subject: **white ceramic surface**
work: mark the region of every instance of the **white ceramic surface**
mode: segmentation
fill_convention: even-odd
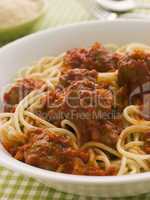
[[[36,28],[36,27],[46,15],[46,14],[48,10],[48,6],[49,6],[48,0],[40,0],[39,3],[39,10],[37,14],[33,17],[29,18],[31,19],[26,19],[19,23],[19,22],[15,25],[11,25],[3,27],[0,26],[0,43],[2,44],[6,44],[7,42],[12,41],[20,37],[22,37],[34,31],[32,30]]]
[[[146,21],[112,21],[110,22],[96,22],[84,23],[51,30],[48,30],[38,33],[32,35],[19,40],[6,46],[0,50],[0,90],[2,91],[4,86],[12,79],[18,69],[25,66],[30,65],[34,61],[44,56],[52,55],[56,55],[74,47],[86,47],[96,41],[100,41],[103,43],[108,43],[125,44],[131,42],[142,42],[150,45],[150,23]],[[116,197],[134,195],[150,192],[150,173],[146,173],[134,175],[115,177],[97,177],[79,176],[62,174],[48,171],[27,165],[12,158],[1,145],[0,148],[0,164],[10,169],[25,175],[27,176],[31,176],[47,185],[59,190],[71,193],[94,196],[108,197],[117,196]]]

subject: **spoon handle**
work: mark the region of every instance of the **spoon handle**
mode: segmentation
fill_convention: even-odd
[[[150,9],[150,3],[138,2],[137,1],[136,6],[137,8],[144,9]]]

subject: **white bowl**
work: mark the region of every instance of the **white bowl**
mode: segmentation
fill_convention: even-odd
[[[48,11],[48,1],[46,0],[42,0],[38,2],[42,3],[41,4],[41,6],[37,15],[31,19],[27,20],[22,21],[24,22],[18,23],[18,24],[14,26],[0,27],[0,43],[3,44],[7,43],[8,42],[16,39],[20,37],[22,37],[32,32],[33,32],[33,30],[42,20],[45,16],[47,11]]]
[[[10,81],[15,74],[17,70],[24,66],[29,65],[34,61],[44,56],[53,55],[57,55],[73,47],[86,47],[96,41],[100,41],[103,43],[109,43],[124,44],[132,42],[142,42],[150,45],[150,24],[146,21],[114,21],[108,22],[102,21],[104,22],[94,22],[78,24],[41,32],[24,38],[17,41],[6,46],[0,50],[0,90],[2,91],[4,86]],[[88,196],[115,197],[135,195],[150,192],[150,173],[143,173],[135,175],[131,175],[115,177],[94,177],[70,175],[58,173],[40,169],[23,163],[12,158],[5,150],[1,144],[0,149],[0,164],[10,169],[25,175],[33,177],[38,180],[51,187],[61,191]]]

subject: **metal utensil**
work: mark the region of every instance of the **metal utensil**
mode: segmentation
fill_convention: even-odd
[[[100,6],[96,1],[97,0],[80,0],[80,4],[82,4],[85,9],[93,16],[97,19],[102,20],[113,20],[117,18],[117,14],[113,12],[109,11],[106,10],[101,7]]]
[[[99,5],[105,9],[110,11],[117,12],[122,13],[120,12],[125,12],[130,11],[137,8],[144,9],[150,9],[150,3],[140,2],[139,2],[136,0],[122,0],[118,1],[114,0],[96,0]]]
[[[93,6],[92,12],[94,16],[98,19],[102,20],[106,19],[104,20],[113,20],[117,18],[117,14],[113,12],[108,11],[101,8],[98,7],[100,6],[95,6],[97,5]]]
[[[119,19],[136,19],[141,20],[145,19],[146,20],[150,20],[150,16],[149,14],[136,12],[136,13],[129,12],[119,15],[116,14],[116,13],[108,11],[103,9],[97,5],[95,3],[95,6],[91,7],[90,6],[90,11],[92,15],[96,18],[100,20],[105,20],[103,19],[109,20],[113,20],[118,18]]]

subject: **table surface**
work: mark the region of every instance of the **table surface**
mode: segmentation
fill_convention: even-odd
[[[103,198],[96,198],[86,197],[75,195],[60,192],[53,189],[49,188],[35,180],[31,178],[28,178],[16,173],[12,172],[1,166],[0,167],[0,200],[51,200],[55,199],[62,200],[95,200],[100,199],[98,200],[103,200]],[[82,21],[90,20],[95,19],[79,4],[79,0],[50,0],[50,3],[48,13],[45,19],[34,31],[50,27],[54,27],[66,24],[75,23]],[[150,194],[146,194],[148,195],[141,195],[137,197],[127,198],[121,198],[120,200],[150,200]],[[120,199],[117,198],[111,198],[114,200]],[[110,199],[106,198],[108,199],[106,200],[112,200]]]

